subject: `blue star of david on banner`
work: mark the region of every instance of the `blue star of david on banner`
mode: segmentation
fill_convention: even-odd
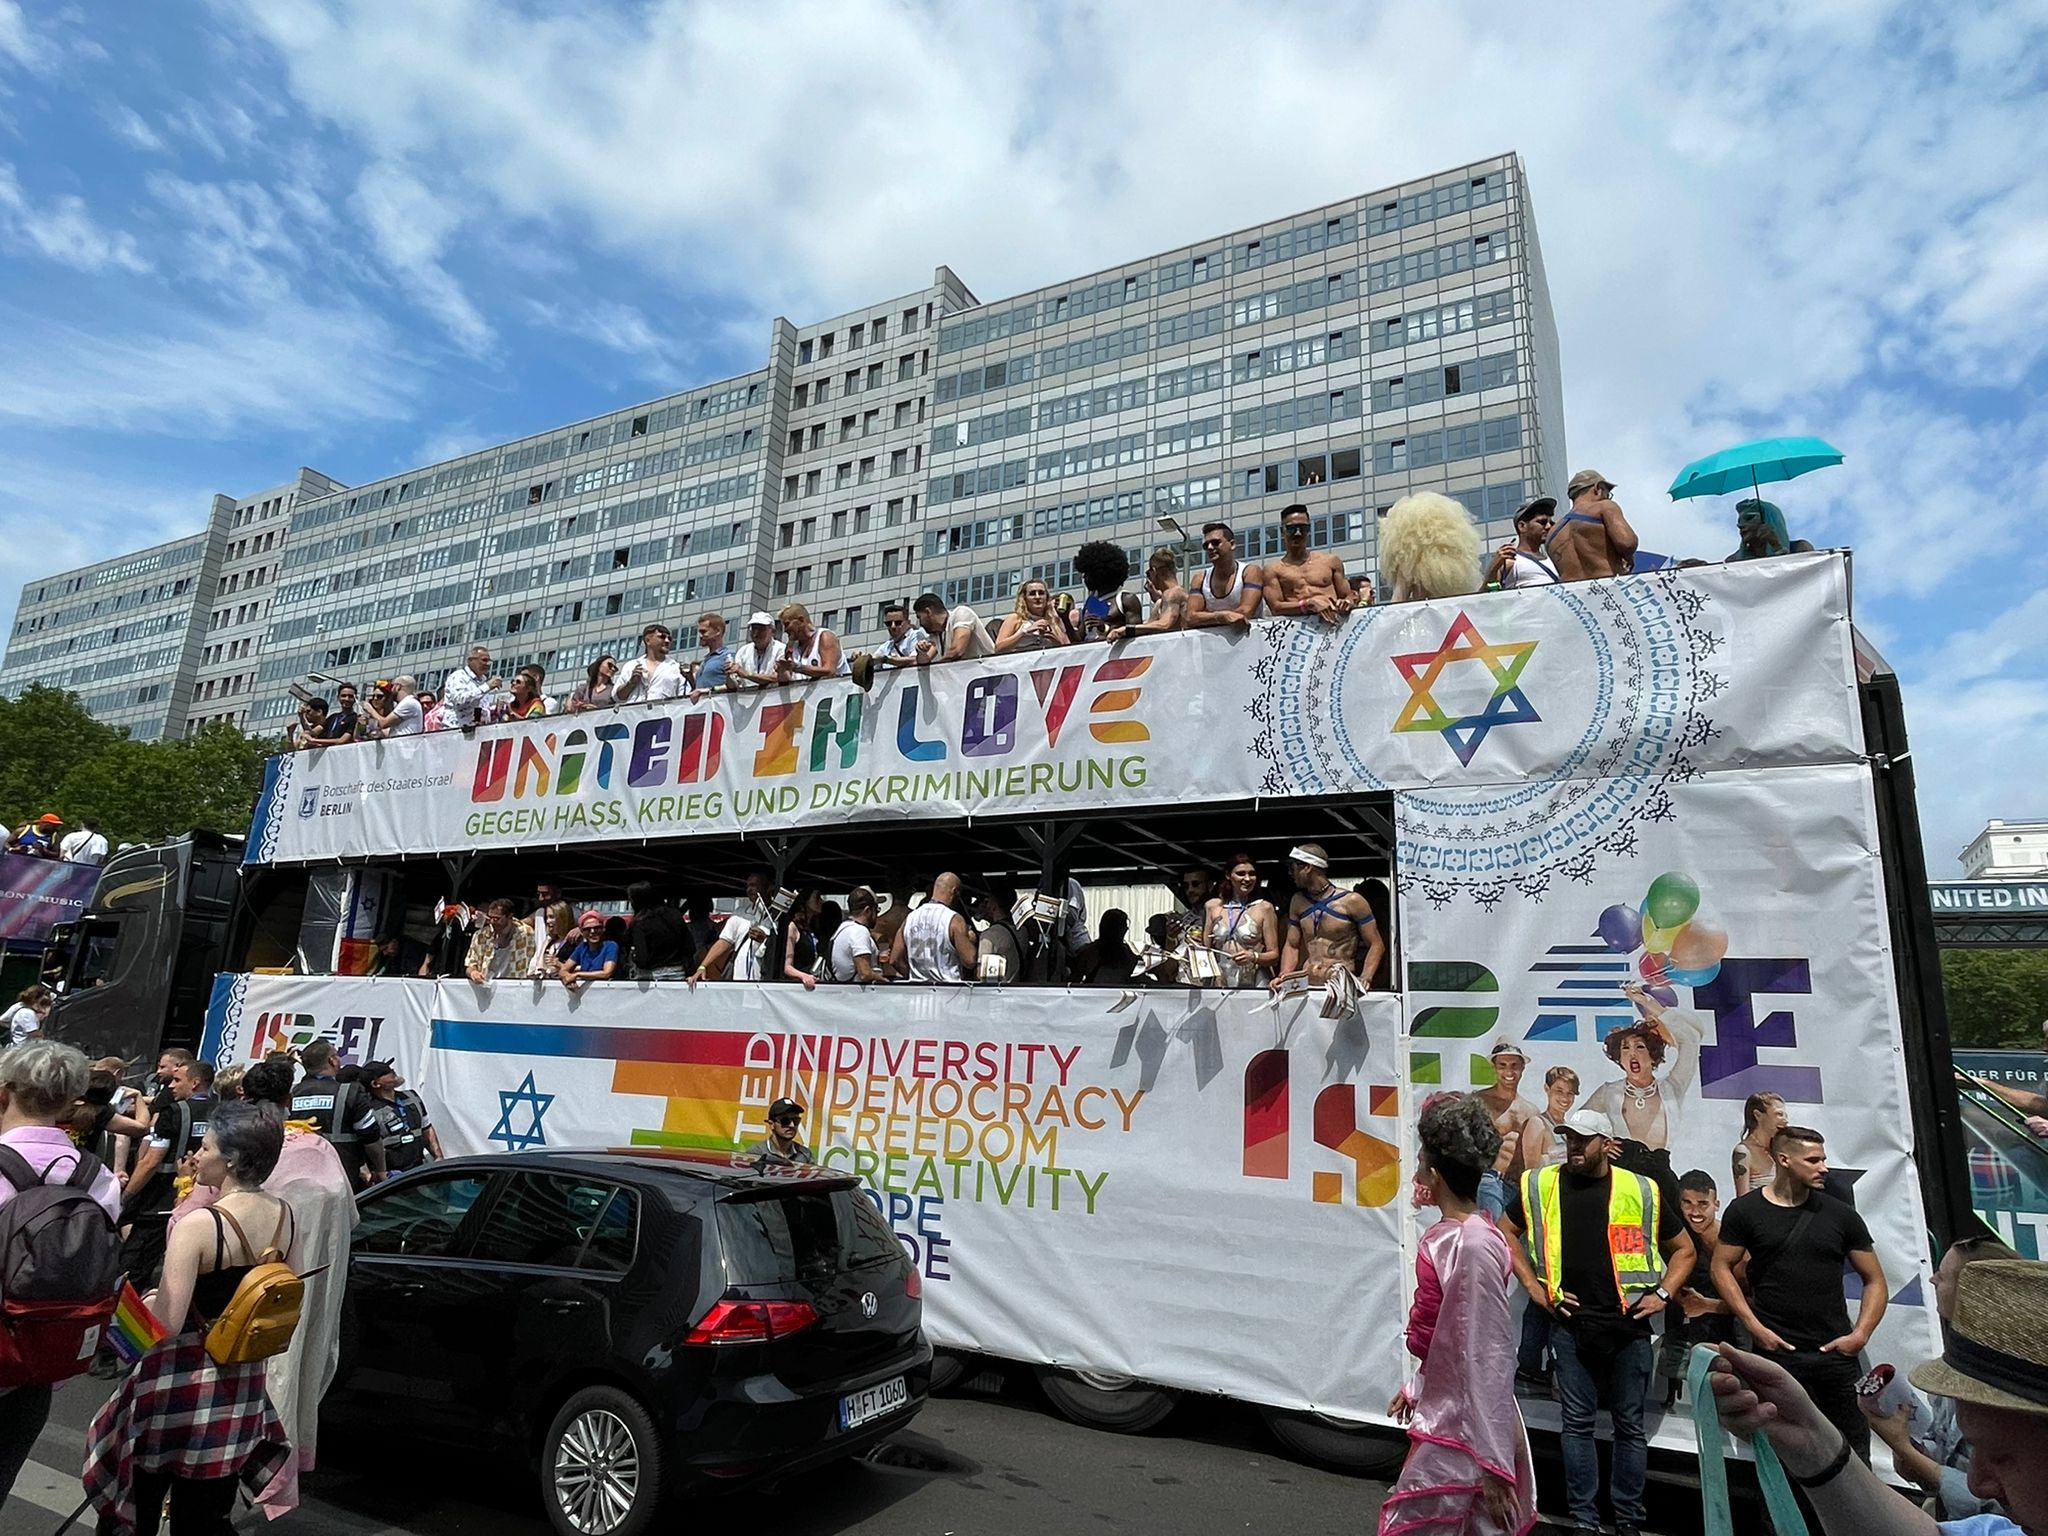
[[[501,1117],[487,1139],[502,1143],[508,1151],[524,1150],[547,1145],[543,1127],[543,1117],[554,1101],[555,1095],[537,1092],[533,1071],[529,1071],[517,1089],[509,1091],[500,1090]],[[530,1122],[525,1130],[514,1129],[513,1122],[514,1113],[523,1107],[531,1109]]]

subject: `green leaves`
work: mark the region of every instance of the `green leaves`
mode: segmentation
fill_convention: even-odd
[[[143,743],[91,718],[71,692],[36,684],[15,699],[0,698],[0,819],[8,836],[24,822],[48,810],[65,817],[67,832],[91,815],[111,844],[155,840],[201,828],[232,833],[246,831],[260,784],[263,759],[283,745],[277,738],[248,738],[224,722],[215,722],[191,737]]]
[[[2048,951],[2015,949],[1945,949],[1940,953],[1952,1044],[1959,1048],[2040,1048],[2041,1021],[2048,1016]]]

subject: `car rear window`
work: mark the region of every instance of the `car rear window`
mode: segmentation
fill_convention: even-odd
[[[858,1190],[786,1192],[763,1198],[730,1199],[717,1204],[717,1224],[726,1259],[729,1283],[743,1285],[784,1283],[830,1276],[843,1268],[860,1268],[892,1260],[898,1251],[895,1240],[867,1197]]]

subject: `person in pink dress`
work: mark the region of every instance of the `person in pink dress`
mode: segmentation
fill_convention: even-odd
[[[1479,1180],[1500,1154],[1501,1136],[1487,1107],[1469,1095],[1441,1095],[1425,1106],[1419,1119],[1418,1199],[1442,1213],[1418,1245],[1416,1289],[1407,1327],[1407,1349],[1421,1362],[1418,1376],[1389,1404],[1392,1416],[1408,1428],[1411,1444],[1403,1469],[1380,1510],[1378,1536],[1523,1536],[1535,1524],[1536,1500],[1527,1437],[1512,1393],[1517,1335],[1509,1305],[1512,1268],[1506,1238],[1475,1203]]]

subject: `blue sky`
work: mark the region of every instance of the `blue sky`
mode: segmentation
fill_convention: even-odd
[[[2048,7],[1795,2],[1730,7],[1113,3],[1084,7],[652,0],[625,6],[472,0],[203,0],[159,6],[0,1],[0,627],[24,579],[196,529],[214,491],[248,495],[310,465],[352,482],[756,366],[770,315],[807,319],[922,285],[942,261],[987,299],[1510,148],[1526,157],[1562,342],[1571,465],[1603,469],[1652,547],[1713,557],[1733,547],[1726,502],[1669,503],[1660,492],[1682,462],[1746,436],[1815,431],[1845,449],[1847,465],[1780,489],[1795,535],[1854,547],[1858,617],[1907,678],[1932,868],[1940,874],[1987,816],[2048,816],[2039,762],[2048,716],[2048,369]]]

